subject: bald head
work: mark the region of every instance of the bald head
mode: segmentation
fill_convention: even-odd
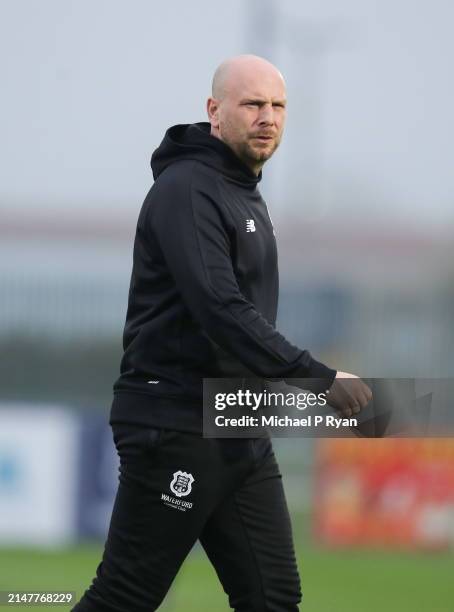
[[[284,79],[278,69],[265,59],[254,55],[240,55],[222,62],[215,72],[212,85],[212,96],[207,99],[207,112],[211,126],[211,135],[223,140],[247,166],[257,175],[267,159],[269,159],[279,145],[284,126],[286,113],[286,91]]]
[[[281,73],[271,62],[259,56],[248,54],[236,56],[223,61],[217,68],[214,74],[212,82],[212,96],[218,100],[223,100],[228,93],[240,83],[248,80],[253,76],[262,76],[279,80],[285,89],[285,83]]]

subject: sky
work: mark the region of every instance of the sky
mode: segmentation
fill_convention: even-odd
[[[244,52],[262,53],[279,67],[286,79],[289,99],[287,127],[281,147],[264,169],[262,192],[273,216],[298,213],[309,219],[336,219],[350,214],[439,227],[454,223],[454,114],[454,86],[452,76],[454,5],[446,0],[378,0],[308,0],[303,3],[291,0],[235,0],[214,5],[206,0],[168,2],[103,0],[0,0],[0,68],[2,91],[0,98],[0,208],[11,214],[38,214],[43,211],[90,217],[93,211],[135,215],[152,182],[149,158],[170,125],[206,120],[205,107],[214,69],[225,57]]]

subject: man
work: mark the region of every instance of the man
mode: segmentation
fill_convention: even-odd
[[[155,182],[143,205],[138,219],[120,378],[116,381],[110,421],[120,459],[120,481],[103,558],[93,582],[74,611],[149,612],[158,608],[187,554],[198,539],[212,562],[233,609],[238,612],[297,611],[301,596],[289,517],[279,471],[269,438],[245,439],[211,439],[202,437],[202,379],[211,377],[314,378],[321,380],[333,406],[348,416],[357,412],[370,400],[370,391],[357,377],[341,373],[332,370],[286,340],[275,328],[278,287],[276,243],[267,208],[258,190],[262,166],[278,147],[283,131],[286,112],[285,82],[277,69],[263,58],[247,55],[227,60],[215,71],[212,94],[207,103],[209,122],[171,127],[151,159]],[[348,375],[354,381],[347,389],[341,378]]]

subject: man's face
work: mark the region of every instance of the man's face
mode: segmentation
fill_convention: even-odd
[[[252,75],[239,74],[236,79],[231,79],[225,95],[218,105],[217,120],[217,135],[232,148],[238,157],[257,173],[274,152],[279,145],[284,128],[286,112],[286,101],[285,86],[282,79],[277,73],[262,71],[257,71]]]

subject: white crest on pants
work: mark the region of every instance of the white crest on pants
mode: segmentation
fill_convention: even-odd
[[[173,474],[173,479],[170,484],[170,489],[177,497],[181,497],[186,496],[191,493],[192,488],[192,484],[195,480],[192,474],[179,470]]]

